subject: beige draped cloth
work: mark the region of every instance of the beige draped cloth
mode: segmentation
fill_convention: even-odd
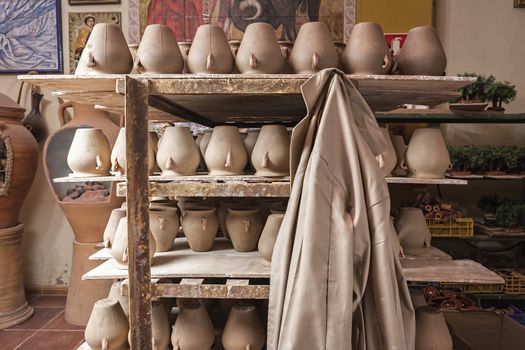
[[[291,174],[292,188],[288,208],[279,233],[272,258],[271,284],[268,327],[268,349],[334,350],[343,349],[414,349],[415,335],[414,312],[402,270],[391,241],[389,221],[390,203],[388,188],[375,157],[383,152],[384,142],[373,113],[350,80],[337,70],[327,69],[316,74],[301,87],[308,114],[293,130],[291,144]]]

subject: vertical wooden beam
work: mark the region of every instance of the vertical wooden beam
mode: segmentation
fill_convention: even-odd
[[[131,350],[152,350],[151,315],[151,277],[149,257],[149,214],[148,171],[147,167],[148,161],[148,123],[147,119],[148,105],[148,86],[143,80],[136,80],[126,75],[125,111],[126,131],[127,211],[128,230],[129,270],[130,314]]]

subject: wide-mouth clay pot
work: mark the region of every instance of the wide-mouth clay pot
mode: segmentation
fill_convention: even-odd
[[[174,207],[169,207],[151,207],[149,211],[150,229],[156,242],[156,252],[165,252],[171,250],[180,225],[178,213],[178,209]]]
[[[261,234],[263,226],[262,220],[258,209],[254,208],[229,208],[226,223],[227,230],[235,250],[242,252],[247,252],[255,250]]]
[[[183,231],[188,241],[189,246],[193,251],[202,252],[211,250],[219,227],[219,221],[216,213],[216,209],[211,207],[187,207],[182,218],[182,225]]]

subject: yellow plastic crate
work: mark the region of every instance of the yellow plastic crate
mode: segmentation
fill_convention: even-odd
[[[503,292],[504,288],[504,284],[477,284],[455,283],[447,283],[443,282],[439,284],[442,288],[451,289],[458,289],[463,292],[472,293],[499,293]]]
[[[468,238],[472,237],[474,232],[474,220],[471,218],[443,219],[426,219],[428,226],[433,237],[447,237]]]
[[[507,294],[525,294],[525,275],[517,272],[499,272],[500,276],[505,280],[504,293]]]

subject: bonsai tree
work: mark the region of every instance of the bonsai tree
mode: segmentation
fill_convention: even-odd
[[[500,148],[503,157],[504,169],[508,172],[516,172],[520,170],[520,157],[521,147],[515,146],[503,146]]]
[[[517,92],[515,86],[506,80],[505,82],[497,82],[492,85],[489,90],[490,100],[492,104],[491,110],[503,111],[505,110],[502,106],[503,103],[508,104],[516,97]]]
[[[482,173],[487,170],[488,163],[487,159],[488,153],[488,146],[477,146],[473,145],[471,146],[467,146],[467,153],[469,160],[469,170],[474,173]]]
[[[461,96],[454,100],[454,102],[467,103],[476,103],[485,102],[489,99],[490,95],[491,87],[495,81],[495,77],[491,75],[488,78],[483,75],[478,74],[474,73],[464,73],[459,75],[463,77],[477,77],[477,81],[472,84],[466,86],[460,89]]]

